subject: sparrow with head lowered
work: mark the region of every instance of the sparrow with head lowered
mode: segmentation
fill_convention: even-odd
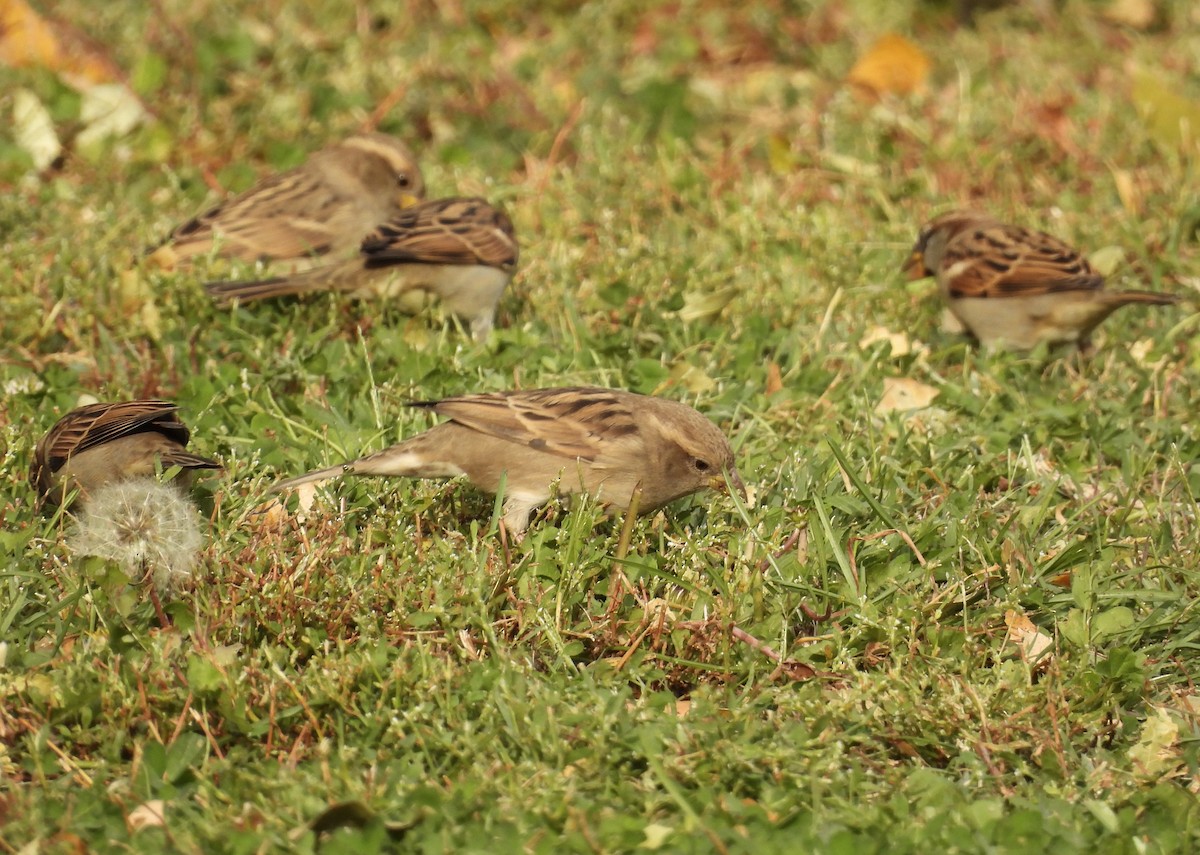
[[[982,345],[1028,350],[1041,343],[1086,345],[1090,333],[1114,311],[1129,304],[1172,305],[1179,301],[1172,295],[1142,290],[1104,291],[1104,277],[1096,272],[1081,253],[1059,239],[1042,232],[998,222],[986,214],[970,211],[953,211],[934,218],[923,227],[903,269],[914,279],[934,275],[950,310]]]
[[[518,261],[518,245],[509,216],[482,199],[453,197],[424,202],[393,215],[363,240],[357,257],[295,274],[256,281],[214,282],[205,287],[219,302],[246,301],[320,291],[338,291],[362,298],[396,298],[416,290],[437,296],[447,310],[468,322],[474,339],[484,341],[493,327],[496,307]]]
[[[281,491],[346,474],[441,478],[465,476],[474,486],[492,495],[504,488],[503,522],[507,532],[519,537],[527,528],[530,512],[557,494],[586,493],[611,509],[627,510],[638,490],[637,512],[650,512],[675,500],[707,488],[734,489],[745,494],[727,438],[712,422],[691,407],[675,401],[618,390],[593,387],[568,387],[467,395],[411,404],[447,417],[447,421],[382,451],[280,482],[272,491]]]
[[[185,451],[191,434],[177,414],[179,408],[170,402],[158,400],[136,400],[127,402],[97,403],[79,407],[65,414],[36,445],[28,479],[42,503],[48,506],[59,506],[73,494],[84,504],[90,492],[110,483],[153,476],[158,472],[178,466],[182,471],[179,477],[186,486],[193,471],[222,468],[219,462]]]
[[[377,225],[425,196],[424,180],[411,152],[399,139],[378,132],[353,136],[312,154],[300,167],[269,176],[250,188],[178,226],[151,255],[166,265],[212,252],[247,261],[299,258],[351,251]]]

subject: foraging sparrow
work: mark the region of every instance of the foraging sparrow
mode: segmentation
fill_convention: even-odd
[[[584,491],[613,509],[628,509],[635,491],[641,489],[637,510],[645,513],[705,488],[745,490],[735,467],[731,446],[717,427],[694,409],[679,402],[606,388],[578,387],[468,395],[412,404],[448,417],[449,421],[374,454],[280,482],[272,490],[279,491],[345,474],[445,478],[464,475],[479,489],[494,494],[505,484],[503,522],[507,531],[519,537],[527,527],[530,511],[550,500],[556,483],[560,496]]]
[[[516,266],[519,251],[510,219],[481,198],[447,198],[422,203],[396,214],[363,240],[357,259],[326,265],[298,274],[258,281],[208,283],[207,291],[220,301],[251,300],[323,290],[344,291],[361,298],[370,297],[393,298],[414,290],[436,294],[451,312],[469,321],[473,337],[480,341],[486,339],[493,325],[497,303]]]
[[[129,402],[97,403],[79,407],[65,414],[36,445],[29,475],[29,483],[47,506],[59,506],[73,491],[78,490],[80,500],[86,500],[88,493],[106,484],[141,477],[153,477],[157,470],[180,466],[186,487],[192,470],[223,468],[215,461],[185,451],[190,432],[177,415],[178,406],[159,400],[138,400]]]
[[[352,250],[377,224],[424,197],[423,177],[410,151],[397,139],[379,132],[354,136],[315,153],[301,166],[272,176],[177,227],[153,254],[164,259],[164,264],[209,253],[215,247],[219,254],[248,261],[295,258]]]
[[[955,211],[938,216],[923,227],[904,268],[912,279],[934,274],[951,311],[985,347],[1002,342],[1017,349],[1031,349],[1041,342],[1086,344],[1092,330],[1118,308],[1130,304],[1172,305],[1179,299],[1173,295],[1137,290],[1115,292],[1103,290],[1104,279],[1076,249],[1045,233],[1000,223],[984,214],[970,211]]]

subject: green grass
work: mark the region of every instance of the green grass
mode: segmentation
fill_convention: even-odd
[[[344,3],[56,3],[126,70],[158,122],[37,179],[0,126],[3,492],[0,496],[0,851],[540,851],[969,852],[1036,851],[1185,852],[1199,847],[1197,649],[1200,358],[1192,309],[1124,310],[1103,327],[1091,358],[982,354],[940,327],[933,284],[901,282],[897,270],[923,218],[960,203],[1048,229],[1088,249],[1123,249],[1114,285],[1197,292],[1197,157],[1157,138],[1130,98],[1134,64],[1196,101],[1200,28],[1189,2],[1161,2],[1159,25],[1143,33],[1106,21],[1101,3],[1021,4],[979,13],[975,30],[955,28],[949,6],[903,2],[760,4],[736,13],[716,3],[409,3],[355,18]],[[412,142],[435,195],[483,193],[512,213],[523,255],[491,342],[479,347],[435,310],[420,315],[329,297],[218,310],[198,286],[230,270],[219,261],[179,274],[130,269],[135,253],[215,197],[210,182],[232,191],[336,138],[373,123]],[[609,385],[686,399],[727,428],[754,502],[702,495],[637,522],[629,555],[616,557],[621,524],[589,505],[544,510],[519,546],[499,540],[493,502],[460,483],[360,480],[336,485],[307,512],[261,513],[266,488],[277,478],[385,446],[429,424],[404,401],[470,391],[577,383]],[[228,467],[195,491],[212,538],[193,584],[167,603],[170,629],[116,565],[71,559],[62,522],[36,513],[24,478],[34,443],[80,396],[172,398],[194,430],[193,447]],[[926,92],[873,106],[840,84],[855,58],[888,29],[909,34],[935,61]],[[60,133],[78,126],[78,98],[48,71],[0,69],[0,92],[25,86],[50,105]],[[913,413],[875,411],[889,377],[935,386],[933,406]],[[1026,663],[1006,636],[1007,614],[1026,615],[1053,643],[1042,663]],[[308,825],[339,802],[360,802],[347,827],[317,834]],[[863,342],[874,326],[909,337],[912,353]],[[135,829],[138,806],[161,799],[166,825]]]

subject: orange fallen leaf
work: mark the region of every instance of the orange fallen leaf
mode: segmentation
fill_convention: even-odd
[[[784,387],[782,380],[780,366],[776,363],[772,361],[767,363],[766,375],[765,394],[769,396],[781,391]]]
[[[925,84],[932,66],[931,60],[916,44],[895,33],[888,33],[876,41],[867,52],[860,56],[848,74],[847,81],[868,95],[877,98],[886,94],[907,95],[919,89]]]
[[[37,65],[45,67],[57,73],[68,83],[76,88],[85,89],[94,84],[114,81],[120,76],[117,66],[81,33],[59,22],[50,22],[44,19],[24,0],[0,0],[0,63],[13,67]]]

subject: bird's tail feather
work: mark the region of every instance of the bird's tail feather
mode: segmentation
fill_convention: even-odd
[[[1158,305],[1172,305],[1177,303],[1181,300],[1177,295],[1141,290],[1127,290],[1116,292],[1110,292],[1115,301],[1122,305],[1136,303]]]
[[[219,470],[224,469],[220,463],[211,459],[183,451],[162,454],[160,459],[164,469],[177,466],[185,470],[195,470],[206,469]]]
[[[311,472],[278,482],[271,488],[270,492],[283,492],[307,484],[331,479],[342,476],[346,471],[346,463],[333,466]]]
[[[353,262],[348,265],[337,264],[320,266],[303,272],[260,280],[217,281],[205,284],[205,289],[217,302],[228,303],[236,300],[244,302],[325,290],[339,290],[355,284],[353,275],[358,269],[358,265]]]

